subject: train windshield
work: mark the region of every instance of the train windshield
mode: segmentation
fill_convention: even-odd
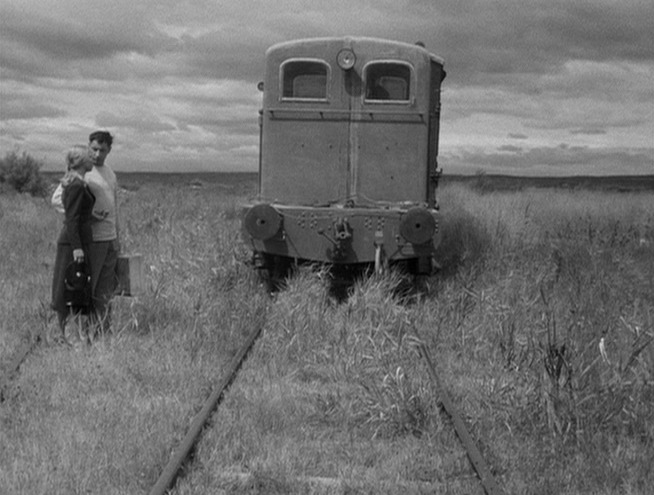
[[[369,64],[366,68],[365,74],[366,86],[366,100],[379,100],[408,101],[410,97],[411,69],[408,65],[397,63],[384,62]]]
[[[318,61],[291,61],[284,64],[282,70],[283,98],[318,99],[327,99],[327,92],[328,67],[326,63]]]

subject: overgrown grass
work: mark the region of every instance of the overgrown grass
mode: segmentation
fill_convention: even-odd
[[[13,448],[0,450],[0,483],[11,493],[147,493],[215,381],[250,330],[257,311],[268,312],[263,334],[199,444],[193,461],[173,493],[442,493],[477,493],[481,488],[443,411],[415,346],[423,341],[431,351],[438,372],[507,493],[647,493],[654,480],[649,468],[654,460],[654,245],[654,200],[650,195],[546,190],[481,194],[457,184],[442,189],[444,243],[439,250],[443,271],[428,281],[429,293],[407,302],[398,296],[399,274],[371,278],[356,285],[350,299],[339,304],[329,297],[326,273],[302,268],[283,290],[270,299],[246,263],[248,254],[239,237],[237,211],[243,192],[208,184],[198,190],[156,182],[123,192],[123,244],[126,250],[144,254],[148,288],[139,298],[116,300],[114,332],[83,351],[40,345],[11,383],[0,406],[0,442]],[[3,287],[0,357],[5,362],[26,334],[48,325],[49,276],[60,219],[44,200],[17,195],[0,197],[0,247],[11,256],[0,259]]]

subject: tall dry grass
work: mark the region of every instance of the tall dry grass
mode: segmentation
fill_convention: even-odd
[[[153,484],[174,443],[184,435],[187,426],[214,381],[249,331],[248,319],[269,302],[245,262],[246,256],[238,237],[237,196],[221,188],[198,192],[187,187],[156,184],[123,194],[122,240],[125,252],[142,252],[146,268],[146,292],[137,298],[119,298],[114,301],[114,333],[103,336],[90,348],[82,349],[54,346],[45,340],[24,362],[17,377],[10,382],[0,406],[0,440],[6,448],[0,449],[0,484],[7,493],[141,493]],[[54,323],[52,312],[48,310],[54,243],[62,221],[45,200],[15,194],[1,197],[2,246],[10,255],[0,261],[3,283],[1,335],[3,364],[9,360],[20,344],[41,329],[48,331]]]
[[[115,301],[115,331],[84,351],[42,344],[24,365],[0,403],[0,442],[13,447],[0,451],[0,483],[12,493],[146,493],[217,377],[245,337],[258,310],[265,309],[268,316],[262,336],[197,447],[193,461],[173,493],[426,493],[476,493],[481,488],[441,407],[414,345],[423,341],[431,351],[437,370],[507,493],[647,493],[654,480],[649,470],[653,460],[654,304],[654,199],[647,195],[547,190],[484,194],[454,185],[442,189],[444,242],[438,253],[444,269],[428,281],[429,293],[407,300],[395,288],[403,284],[399,273],[358,282],[347,302],[330,299],[326,272],[303,268],[288,283],[288,288],[270,298],[247,265],[248,253],[238,234],[238,207],[252,185],[215,183],[196,190],[181,184],[151,183],[137,185],[123,194],[123,237],[126,250],[144,253],[148,289],[138,298]],[[10,261],[0,260],[3,288],[0,358],[5,362],[25,334],[49,324],[46,309],[50,270],[59,218],[44,201],[18,195],[0,196],[2,248],[19,245]]]

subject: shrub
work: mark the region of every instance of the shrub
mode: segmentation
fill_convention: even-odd
[[[7,153],[4,158],[0,159],[0,183],[5,183],[20,193],[28,193],[34,196],[46,196],[48,189],[47,180],[39,173],[43,163],[25,152],[12,151]]]

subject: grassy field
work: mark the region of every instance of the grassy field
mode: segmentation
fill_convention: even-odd
[[[141,296],[114,301],[114,331],[87,348],[74,348],[42,342],[4,390],[0,411],[0,486],[9,494],[147,494],[209,392],[263,311],[267,315],[263,334],[200,440],[193,458],[172,494],[357,494],[484,493],[448,420],[440,407],[415,343],[426,343],[441,378],[507,494],[648,494],[654,484],[654,217],[652,192],[530,187],[496,191],[486,183],[444,181],[441,189],[444,241],[438,253],[444,269],[428,281],[428,293],[402,301],[394,289],[401,281],[396,273],[358,283],[349,299],[339,304],[329,298],[326,273],[303,268],[288,284],[288,288],[270,298],[247,264],[249,255],[239,236],[239,205],[256,190],[253,176],[121,176],[123,249],[144,254],[147,288]],[[0,292],[0,363],[4,366],[29,337],[52,328],[54,316],[48,308],[54,243],[62,220],[45,199],[6,193],[0,195]]]

